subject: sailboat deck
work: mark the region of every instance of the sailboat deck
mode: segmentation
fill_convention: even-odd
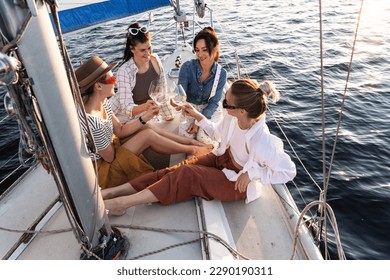
[[[251,259],[289,259],[291,252],[291,234],[286,228],[286,222],[275,200],[276,194],[271,186],[263,197],[247,205],[243,201],[219,203],[219,201],[203,202],[207,221],[206,230],[215,233],[228,241],[232,238],[236,248],[243,255]],[[172,232],[162,232],[139,229],[119,228],[128,239],[130,244],[127,260],[141,256],[141,259],[203,259],[205,255],[202,244],[199,240],[199,214],[194,200],[169,206],[164,206],[157,203],[137,206],[128,209],[125,215],[120,217],[109,217],[111,225],[124,225],[165,229],[192,230],[192,233]],[[54,180],[40,166],[20,181],[18,188],[14,188],[0,202],[0,223],[2,227],[12,229],[28,229],[46,208],[58,195]],[[60,233],[40,233],[28,244],[22,243],[8,259],[79,259],[81,252],[80,246],[71,230]],[[70,225],[63,207],[55,203],[53,208],[35,229],[44,231],[69,229]],[[23,233],[1,231],[0,253],[3,258],[17,242]],[[230,255],[227,249],[220,245],[220,255]],[[218,224],[223,220],[227,221],[229,227],[224,228]],[[195,240],[197,241],[181,246],[173,246]],[[19,205],[24,205],[24,208],[15,208]],[[211,239],[209,243],[218,243]],[[306,258],[302,254],[297,258]],[[208,211],[207,207],[215,207]],[[23,204],[22,200],[30,202]],[[21,203],[14,203],[17,199]],[[224,206],[218,209],[218,205]],[[149,255],[143,254],[154,253]]]
[[[199,239],[203,237],[198,231],[212,232],[222,239],[244,256],[250,259],[289,259],[292,251],[291,213],[287,214],[273,186],[269,185],[263,188],[262,196],[256,201],[246,204],[242,201],[229,202],[193,200],[168,206],[164,206],[158,203],[136,206],[127,210],[126,214],[120,217],[109,216],[110,225],[117,226],[128,239],[130,244],[126,259],[165,259],[169,260],[180,259],[234,259],[233,255],[219,242],[211,238],[204,242]],[[17,187],[13,187],[0,199],[0,226],[4,228],[25,230],[35,225],[33,229],[45,231],[70,229],[70,224],[62,204],[58,200],[58,191],[53,178],[40,165],[18,180]],[[81,247],[72,231],[68,230],[61,233],[41,233],[37,235],[26,244],[22,242],[14,248],[22,234],[8,231],[0,231],[0,256],[12,259],[80,259]],[[177,132],[178,114],[174,121],[160,123],[164,129]],[[184,159],[183,153],[170,156],[170,166]],[[299,245],[298,259],[309,258]],[[154,155],[153,165],[157,165],[164,155]],[[178,230],[178,232],[164,232],[163,229]],[[184,230],[193,232],[179,232]],[[146,227],[141,229],[136,227]]]

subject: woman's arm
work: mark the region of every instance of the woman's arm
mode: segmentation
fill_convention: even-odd
[[[121,123],[117,117],[114,114],[112,115],[113,129],[115,135],[120,138],[124,138],[129,136],[135,133],[145,125],[141,122],[141,120],[146,123],[147,122],[152,119],[154,115],[158,114],[159,110],[159,107],[155,105],[151,105],[144,115],[140,119],[136,119],[123,125]]]
[[[105,161],[110,163],[114,160],[115,156],[115,149],[113,144],[112,143],[104,149],[103,150],[99,150],[98,153]]]
[[[132,116],[136,116],[148,110],[148,109],[151,105],[155,105],[154,101],[152,100],[147,100],[145,103],[138,105],[133,106],[132,115]]]
[[[273,135],[269,135],[269,139],[264,143],[259,144],[251,143],[252,148],[250,152],[255,152],[254,160],[247,170],[250,179],[260,179],[261,183],[265,184],[270,183],[278,184],[279,183],[285,183],[293,179],[296,175],[296,167],[288,154],[284,151],[282,140]]]

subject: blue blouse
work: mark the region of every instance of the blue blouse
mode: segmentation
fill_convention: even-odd
[[[202,83],[200,80],[202,72],[202,69],[198,59],[194,59],[184,62],[180,69],[178,84],[181,84],[183,88],[187,94],[187,102],[198,105],[209,104],[203,109],[202,114],[209,119],[210,119],[218,107],[220,101],[222,97],[223,90],[227,80],[227,72],[222,67],[215,95],[211,98],[209,98],[211,93],[217,68],[217,63],[214,62],[213,67],[212,65],[210,76]]]

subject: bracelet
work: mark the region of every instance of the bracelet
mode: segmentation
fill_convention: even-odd
[[[146,123],[142,118],[141,116],[138,118],[142,125],[145,125]]]

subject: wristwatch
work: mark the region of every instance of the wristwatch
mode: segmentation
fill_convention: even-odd
[[[142,118],[141,116],[138,118],[141,123],[141,124],[145,125],[146,123]]]

